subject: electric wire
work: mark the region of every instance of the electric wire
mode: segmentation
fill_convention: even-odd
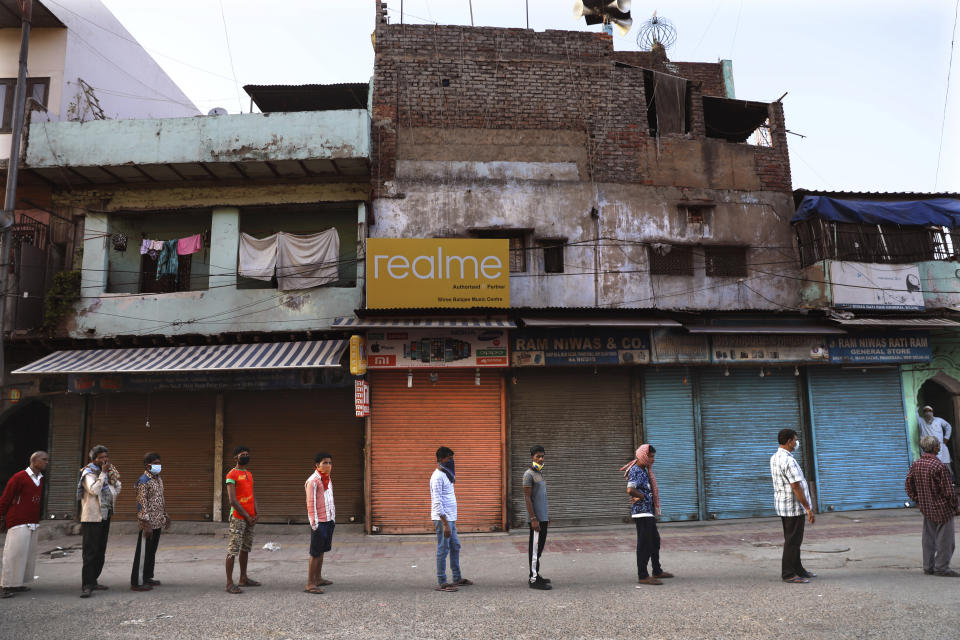
[[[943,113],[941,127],[934,186],[936,192],[938,183],[942,156],[943,141],[948,107],[950,82],[952,71],[952,64],[955,47],[955,42],[957,25],[958,13],[960,13],[960,0],[957,0],[955,4],[955,13],[951,35],[950,53],[947,73]]]

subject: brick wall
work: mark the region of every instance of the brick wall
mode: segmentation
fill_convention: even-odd
[[[692,142],[689,135],[664,136],[659,145],[648,134],[642,66],[690,78],[690,132],[694,139],[704,135],[701,95],[725,96],[720,63],[671,63],[665,55],[649,52],[614,52],[611,37],[595,32],[485,28],[439,25],[387,24],[379,0],[376,32],[372,126],[372,179],[375,198],[388,195],[382,185],[396,175],[397,130],[419,128],[511,130],[565,130],[586,133],[588,178],[601,182],[649,183],[649,158],[670,162],[664,142],[671,138]],[[791,191],[785,136],[781,147],[757,149],[756,166],[763,183],[787,192]]]

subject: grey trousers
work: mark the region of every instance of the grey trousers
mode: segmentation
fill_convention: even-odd
[[[954,552],[955,545],[954,528],[954,519],[952,518],[945,523],[935,523],[924,516],[923,523],[922,546],[924,570],[928,572],[932,571],[938,573],[950,571],[950,561]]]

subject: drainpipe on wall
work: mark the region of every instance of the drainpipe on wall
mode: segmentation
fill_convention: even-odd
[[[594,228],[595,234],[594,245],[594,274],[595,296],[594,306],[599,308],[600,290],[600,247],[599,243],[600,239],[600,212],[595,206],[590,210],[590,214],[594,221]]]

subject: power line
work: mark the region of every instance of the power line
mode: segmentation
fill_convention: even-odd
[[[951,36],[951,43],[946,84],[943,114],[942,119],[936,171],[935,177],[934,190],[937,189],[942,154],[942,150],[947,111],[949,96],[950,78],[951,80],[953,54],[955,47],[955,42],[958,12],[960,12],[960,0],[957,0],[955,7],[955,14]]]
[[[237,94],[239,112],[243,113],[243,102],[240,93],[240,85],[237,79],[230,43],[230,40],[225,15],[223,4],[223,0],[219,0],[220,9],[224,31],[227,51],[230,63],[231,70],[233,77],[235,89]]]

